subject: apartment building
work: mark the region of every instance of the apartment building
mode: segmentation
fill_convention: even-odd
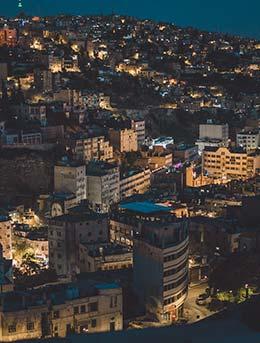
[[[202,155],[202,159],[203,173],[211,177],[224,180],[237,179],[247,179],[259,174],[260,168],[260,155],[259,150],[253,153],[248,153],[242,149],[231,149],[225,147],[215,148],[211,148],[207,147],[204,151]]]
[[[89,162],[92,160],[98,160],[110,162],[113,160],[113,148],[110,144],[105,138],[104,136],[92,137],[83,136],[79,137],[74,137],[70,140],[70,144],[73,156],[76,160],[80,160],[85,162]]]
[[[147,152],[142,152],[142,155],[144,159],[146,158],[150,169],[153,170],[157,170],[166,167],[171,167],[173,163],[173,156],[172,152],[166,149],[165,149],[161,146],[156,146],[152,149],[154,150],[150,150]]]
[[[213,121],[209,121],[205,124],[200,124],[199,129],[199,138],[202,139],[208,138],[209,139],[219,139],[225,142],[227,142],[229,138],[229,128],[228,124],[218,124],[211,122]]]
[[[72,209],[69,214],[56,217],[50,219],[48,225],[49,259],[49,266],[57,271],[57,275],[70,277],[81,272],[80,265],[81,267],[80,258],[80,243],[99,243],[108,241],[108,222],[106,216],[94,213],[94,212],[85,210],[79,206],[80,207]]]
[[[196,145],[179,144],[174,150],[174,158],[176,162],[178,161],[185,162],[190,162],[194,161],[198,159],[198,146]]]
[[[34,103],[29,103],[25,105],[23,109],[25,117],[31,120],[36,120],[40,122],[42,126],[45,126],[47,122],[47,112],[46,105],[42,104]]]
[[[139,194],[144,193],[148,190],[151,184],[151,172],[149,168],[147,169],[139,169],[130,171],[127,173],[122,174],[120,180],[120,199],[125,199],[123,198],[129,197],[135,194]]]
[[[0,282],[0,287],[1,293],[13,291],[14,287],[13,270],[12,261],[13,260],[4,258],[3,253],[3,249],[1,243],[0,246],[0,271],[1,275]]]
[[[5,45],[9,47],[14,47],[17,43],[17,33],[16,29],[5,28],[1,28],[3,29],[0,29],[0,46],[5,46]]]
[[[133,257],[132,250],[128,247],[122,245],[109,243],[103,243],[91,244],[83,243],[80,248],[81,258],[81,269],[87,272],[93,272],[109,270],[116,270],[123,269],[132,268],[133,262]]]
[[[0,213],[0,244],[2,247],[2,253],[4,258],[8,260],[12,260],[12,225],[10,217],[6,215],[1,215]]]
[[[111,144],[114,148],[120,152],[126,152],[137,151],[138,149],[137,134],[135,130],[133,129],[110,129],[109,132],[109,140]]]
[[[87,194],[87,198],[91,206],[95,211],[102,212],[108,212],[112,204],[119,202],[120,198],[120,178],[119,167],[115,165],[100,161],[93,161],[88,164],[87,168],[86,177],[87,179],[86,184]]]
[[[78,162],[72,162],[66,159],[65,159],[54,166],[54,191],[57,193],[71,193],[75,195],[77,199],[77,203],[85,199],[86,199],[86,166]]]
[[[242,148],[249,152],[256,149],[260,146],[260,130],[258,129],[254,129],[256,130],[244,130],[238,133],[236,138],[237,140],[237,146]]]
[[[122,289],[116,284],[101,284],[94,281],[83,281],[75,283],[62,284],[21,292],[16,291],[0,294],[1,303],[0,310],[1,319],[0,324],[0,338],[1,342],[11,342],[19,340],[44,339],[55,337],[65,337],[72,333],[79,333],[83,334],[122,330],[123,326],[122,309]]]
[[[54,100],[57,101],[65,102],[68,106],[72,107],[77,106],[81,106],[83,105],[82,94],[81,96],[81,91],[70,89],[63,89],[58,91],[53,94]]]
[[[165,322],[170,323],[175,321],[183,315],[183,305],[187,296],[188,286],[188,267],[189,221],[186,217],[178,218],[172,212],[169,207],[148,202],[122,203],[116,212],[111,213],[110,226],[110,237],[111,241],[133,247],[134,290],[146,311],[156,316],[160,322]]]
[[[139,148],[144,144],[145,140],[145,120],[143,119],[132,119],[131,122],[131,128],[136,132],[137,138],[137,144]]]

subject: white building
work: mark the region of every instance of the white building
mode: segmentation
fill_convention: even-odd
[[[241,132],[237,134],[237,146],[244,148],[247,151],[253,150],[257,149],[260,145],[260,138],[259,129],[254,129],[256,130],[241,131]]]
[[[159,146],[164,148],[165,150],[169,145],[173,145],[174,143],[174,139],[171,137],[167,137],[163,136],[152,140],[151,148],[156,147],[154,146]]]
[[[206,139],[204,138],[211,139],[218,139],[224,141],[222,142],[227,142],[229,138],[229,128],[228,124],[215,124],[210,121],[209,121],[205,124],[200,124],[199,129],[199,138],[202,139]]]
[[[200,156],[201,155],[205,148],[208,147],[220,147],[225,145],[222,140],[218,139],[207,139],[203,138],[205,139],[198,139],[195,143],[195,144],[198,148],[198,152]]]
[[[89,163],[87,167],[86,182],[87,195],[87,199],[94,210],[100,212],[108,212],[112,204],[119,202],[120,198],[120,178],[119,167],[115,165],[99,161],[94,161]]]
[[[82,164],[65,160],[61,162],[54,167],[54,191],[57,193],[71,193],[75,195],[77,199],[77,203],[85,199],[86,199],[86,166]]]
[[[131,121],[131,125],[132,129],[136,132],[137,137],[137,141],[138,147],[140,147],[144,144],[145,140],[145,120],[143,119],[134,119]]]

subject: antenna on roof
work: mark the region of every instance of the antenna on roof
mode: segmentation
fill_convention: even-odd
[[[18,0],[18,8],[20,11],[23,7],[22,0]]]

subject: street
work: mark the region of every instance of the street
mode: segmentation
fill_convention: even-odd
[[[213,314],[213,312],[209,311],[206,306],[201,306],[196,304],[196,298],[201,294],[205,293],[205,289],[207,288],[207,284],[206,283],[195,286],[191,287],[193,288],[189,288],[189,291],[187,299],[184,305],[184,317],[187,318],[189,323],[193,323],[197,321],[201,320]]]

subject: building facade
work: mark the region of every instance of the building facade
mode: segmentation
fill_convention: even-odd
[[[75,138],[72,142],[72,152],[75,159],[83,161],[88,162],[92,160],[98,160],[110,162],[113,160],[113,148],[103,135],[98,137],[83,137]]]
[[[122,289],[115,284],[102,284],[91,282],[82,284],[73,284],[59,285],[28,292],[12,292],[1,294],[0,318],[0,338],[1,342],[11,342],[19,340],[41,339],[55,337],[65,337],[72,333],[80,333],[84,334],[102,332],[122,330],[123,326],[122,309]]]
[[[86,272],[93,272],[109,270],[116,270],[123,269],[132,268],[133,262],[133,258],[132,249],[126,247],[121,245],[108,243],[99,243],[97,244],[81,244],[80,250],[81,256],[81,269]]]
[[[116,130],[114,129],[110,129],[109,132],[109,140],[113,147],[119,151],[120,152],[126,152],[137,151],[138,149],[137,134],[135,130],[131,129],[120,129]]]
[[[207,147],[204,151],[202,155],[203,173],[207,175],[224,181],[232,179],[247,179],[259,174],[260,166],[260,156],[259,151],[252,153],[248,153],[244,150],[238,149],[229,149],[224,147],[216,148],[211,148]]]
[[[9,217],[5,215],[0,215],[0,243],[2,247],[2,253],[4,258],[8,260],[11,260],[12,258],[12,225],[11,221]]]
[[[54,191],[57,193],[73,193],[76,197],[78,202],[82,201],[82,200],[86,199],[86,166],[82,164],[73,162],[66,161],[62,161],[54,167]]]
[[[1,28],[3,29],[0,29],[0,46],[4,46],[5,45],[9,47],[14,47],[17,43],[17,33],[16,29],[5,28]]]
[[[168,206],[164,206],[149,202],[127,202],[122,204],[115,210],[111,213],[110,224],[110,241],[129,246],[133,248],[134,290],[141,304],[147,312],[155,315],[160,322],[172,323],[182,316],[183,306],[185,300],[187,296],[188,286],[189,225],[189,221],[187,217],[177,218]]]
[[[223,142],[227,142],[229,138],[229,128],[228,124],[216,124],[209,122],[205,124],[200,124],[199,129],[199,138],[202,139],[208,138],[209,139],[219,139],[223,141]]]
[[[105,216],[96,214],[92,212],[86,213],[82,213],[80,208],[80,213],[76,214],[74,213],[55,217],[49,220],[48,231],[49,253],[49,266],[55,270],[58,276],[65,276],[70,277],[81,272],[80,267],[80,243],[99,243],[108,241],[108,222]]]
[[[145,307],[147,312],[153,313],[157,317],[160,322],[174,322],[183,315],[183,305],[187,296],[189,275],[188,270],[188,257],[189,247],[188,220],[183,218],[179,219],[172,215],[151,214],[147,217],[142,226],[141,231],[135,233],[133,253],[134,277],[134,289],[141,302]]]
[[[121,176],[120,183],[120,199],[125,199],[123,198],[129,197],[135,194],[139,194],[143,193],[148,190],[151,184],[151,173],[150,169],[146,169],[142,170],[138,170],[130,172]]]
[[[133,119],[131,122],[131,128],[136,132],[137,138],[137,143],[138,147],[140,147],[144,144],[145,140],[145,133],[146,135],[145,126],[145,120],[143,119]]]
[[[108,212],[112,204],[117,203],[120,199],[120,178],[119,167],[115,165],[107,163],[97,161],[89,164],[87,168],[87,179],[86,184],[87,194],[87,198],[91,206],[95,211],[102,212]]]
[[[259,129],[254,129],[256,130],[250,130],[239,132],[237,135],[237,146],[240,147],[244,148],[247,152],[254,150],[258,148],[260,144],[260,138]]]

